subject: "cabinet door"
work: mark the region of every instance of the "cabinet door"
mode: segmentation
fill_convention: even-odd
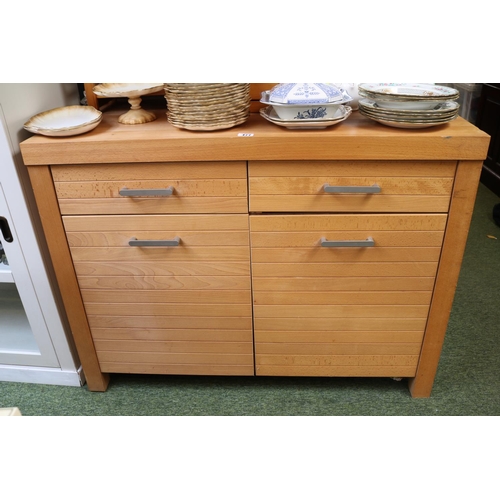
[[[0,182],[0,214],[2,229],[0,233],[0,241],[6,258],[0,265],[0,364],[11,365],[50,367],[58,367],[59,365],[39,302],[24,257],[24,252],[37,251],[32,249],[21,249],[11,213],[7,204],[3,188]]]
[[[322,376],[390,376],[407,377],[415,374],[432,294],[446,221],[446,214],[341,214],[319,215],[256,215],[250,217],[256,371],[258,375]]]
[[[101,370],[107,372],[175,374],[254,375],[253,352],[248,215],[197,215],[63,216],[64,223]]]
[[[479,128],[487,133],[491,136],[491,140],[488,151],[487,157],[484,162],[481,178],[481,182],[498,195],[500,196],[500,84],[496,83],[488,83],[483,85],[476,124]]]

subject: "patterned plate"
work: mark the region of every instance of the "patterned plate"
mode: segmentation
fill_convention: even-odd
[[[332,119],[326,119],[307,120],[293,121],[281,120],[276,113],[272,106],[268,106],[265,108],[261,108],[259,111],[261,116],[272,123],[290,129],[323,129],[341,122],[345,120],[350,116],[352,109],[348,106],[342,106],[345,108],[338,118]]]
[[[366,96],[381,97],[385,96],[392,99],[422,99],[453,100],[459,98],[459,91],[455,89],[448,87],[422,83],[360,83],[358,87],[360,94],[362,93]]]
[[[361,99],[359,103],[360,107],[364,110],[373,114],[384,116],[384,115],[405,118],[444,118],[456,114],[460,107],[458,103],[453,101],[442,102],[436,103],[434,100],[427,109],[399,108],[395,109],[388,107],[386,107],[380,102],[367,99]]]

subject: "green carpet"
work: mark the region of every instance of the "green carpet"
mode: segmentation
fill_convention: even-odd
[[[383,378],[344,379],[338,378],[268,378],[113,375],[106,393],[91,393],[86,386],[80,388],[18,383],[0,382],[0,407],[18,406],[24,416],[90,415],[103,416],[125,415],[129,416],[144,415],[258,415],[351,416],[355,415],[402,416],[436,415],[493,416],[500,415],[500,228],[493,223],[492,208],[500,199],[485,187],[480,185],[457,291],[443,350],[431,397],[427,399],[411,399],[406,382]]]

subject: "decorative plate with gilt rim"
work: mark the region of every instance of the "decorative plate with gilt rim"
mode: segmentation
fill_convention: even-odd
[[[358,86],[359,91],[367,94],[367,96],[381,97],[386,96],[396,99],[400,98],[407,99],[444,99],[451,100],[459,98],[459,91],[455,89],[448,87],[422,83],[360,83]]]
[[[393,109],[373,100],[364,98],[359,101],[360,107],[367,111],[370,111],[378,115],[386,115],[406,117],[445,117],[453,115],[457,113],[460,107],[458,103],[454,101],[446,101],[442,102],[432,101],[428,103],[426,107],[422,109],[415,109],[410,107],[397,109]]]
[[[391,120],[386,120],[379,118],[371,118],[375,121],[384,125],[389,126],[394,128],[413,129],[419,129],[432,127],[436,126],[443,125],[455,119],[456,117],[453,118],[434,123],[409,122],[398,122]]]
[[[30,118],[24,125],[24,129],[32,133],[48,136],[60,137],[79,135],[87,132],[96,128],[102,119],[102,112],[91,106],[72,105],[52,109],[38,114]]]
[[[359,111],[361,115],[363,115],[372,120],[385,125],[397,128],[401,128],[414,129],[431,127],[445,124],[455,119],[459,115],[457,114],[447,118],[431,119],[402,119],[398,117],[390,117],[375,115],[366,111],[360,107]]]

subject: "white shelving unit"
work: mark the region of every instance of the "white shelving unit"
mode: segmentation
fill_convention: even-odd
[[[24,137],[20,137],[22,126],[13,114],[8,121],[3,108],[3,101],[12,105],[12,98],[19,94],[20,100],[13,113],[24,113],[24,121],[35,113],[61,105],[60,101],[50,106],[50,96],[59,84],[44,84],[37,87],[32,84],[0,84],[0,242],[9,264],[0,261],[0,381],[19,382],[80,386],[84,383],[83,372],[73,344],[66,317],[52,275],[51,263],[47,256],[33,201],[30,197],[29,184],[19,163],[18,144]],[[24,93],[28,101],[38,92],[41,109],[37,109],[23,98]],[[21,110],[23,103],[32,111]]]
[[[14,283],[14,280],[12,272],[9,266],[5,264],[0,262],[0,283]]]

